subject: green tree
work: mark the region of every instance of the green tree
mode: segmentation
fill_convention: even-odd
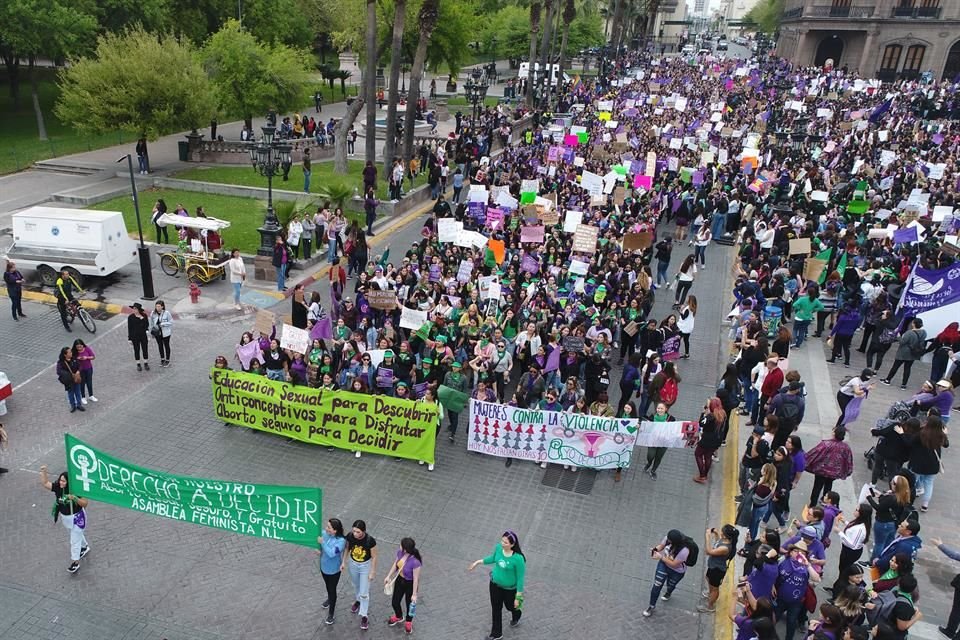
[[[296,47],[309,47],[313,45],[315,32],[309,21],[303,19],[309,3],[298,0],[242,0],[242,27],[250,31],[259,41],[270,43],[281,43]],[[233,9],[236,10],[236,6],[233,2]]]
[[[138,27],[121,34],[107,34],[100,37],[93,57],[76,59],[60,73],[61,94],[54,110],[60,120],[73,122],[78,130],[96,134],[121,130],[139,132],[151,140],[168,133],[195,128],[208,121],[216,111],[216,94],[200,63],[196,50],[191,43],[168,36],[158,37]]]
[[[764,33],[771,34],[778,30],[784,9],[784,0],[757,0],[756,4],[745,14],[745,19],[753,22],[757,24],[760,31]]]
[[[229,19],[219,31],[210,37],[202,51],[203,66],[218,92],[220,110],[224,115],[244,118],[248,128],[252,128],[253,114],[262,114],[272,109],[280,113],[298,110],[308,101],[311,79],[309,71],[309,57],[306,52],[280,44],[269,45],[259,42],[253,34],[242,28],[237,20]]]
[[[181,8],[173,6],[173,0],[80,0],[81,3],[88,3],[90,13],[96,16],[102,31],[119,33],[132,26],[138,24],[148,31],[153,32],[167,32],[173,25],[171,19],[174,12]],[[72,7],[78,3],[71,2]]]

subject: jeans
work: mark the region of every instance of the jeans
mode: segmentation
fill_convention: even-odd
[[[669,266],[669,261],[658,261],[657,268],[656,280],[656,284],[660,286],[661,282],[665,283],[669,283],[669,279],[667,273]]]
[[[685,574],[681,572],[673,570],[660,560],[657,565],[654,582],[650,594],[649,607],[654,609],[662,589],[666,584],[667,590],[666,595],[670,596]]]
[[[770,509],[770,502],[762,505],[755,505],[754,503],[751,515],[751,521],[749,527],[749,531],[750,539],[752,540],[756,538],[760,522],[766,518]]]
[[[81,370],[80,373],[81,380],[80,384],[81,392],[81,397],[88,397],[94,395],[92,382],[93,376],[93,368],[85,370]]]
[[[82,402],[81,401],[82,395],[81,391],[82,387],[80,383],[72,383],[66,391],[67,400],[71,407],[74,408],[82,406]]]
[[[285,382],[285,374],[283,369],[271,369],[267,368],[266,371],[266,377],[271,380]]]
[[[88,546],[84,533],[85,529],[74,526],[74,515],[66,515],[60,514],[60,520],[63,525],[70,533],[70,546],[71,560],[75,562],[79,561],[81,549]]]
[[[489,591],[492,610],[492,624],[490,636],[494,638],[498,638],[502,636],[502,611],[504,607],[511,612],[514,623],[519,620],[522,614],[520,610],[515,608],[514,603],[516,596],[516,589],[506,589],[498,585],[491,581],[489,584]]]
[[[801,346],[807,337],[807,333],[811,320],[804,320],[796,319],[794,322],[795,348]]]
[[[927,507],[929,504],[933,493],[936,474],[921,474],[915,473],[916,483],[916,489],[917,495],[920,499],[922,507]]]
[[[335,614],[335,610],[337,599],[337,587],[342,573],[338,571],[336,574],[329,574],[321,573],[326,588],[329,616],[333,617]]]
[[[797,602],[778,602],[776,608],[776,615],[777,619],[785,619],[786,628],[784,638],[784,640],[793,640],[799,619],[804,609],[804,603],[802,599]]]
[[[699,473],[699,477],[703,478],[707,477],[712,464],[712,456],[717,449],[707,448],[697,445],[694,454]]]
[[[413,582],[405,580],[401,575],[398,575],[395,580],[394,590],[391,603],[394,613],[397,618],[402,618],[409,622],[414,618],[409,613],[411,600],[413,593]],[[404,615],[404,611],[401,605],[404,599],[406,602],[406,615]]]
[[[310,187],[311,171],[304,171],[304,193],[310,193]]]
[[[754,410],[758,403],[759,397],[759,390],[753,388],[752,384],[744,385],[744,401],[745,409],[751,416],[754,414]]]
[[[459,203],[460,197],[462,190],[462,186],[460,187],[454,187],[453,190],[453,202],[455,203]]]
[[[362,618],[368,615],[369,603],[369,592],[370,582],[369,578],[371,561],[360,563],[350,559],[348,561],[348,572],[354,587],[354,600],[359,603],[359,614]]]
[[[910,376],[913,360],[905,360],[895,359],[893,366],[885,379],[889,381],[892,380],[894,376],[902,364],[904,368],[901,385],[906,387]]]
[[[887,522],[875,521],[873,526],[874,540],[874,546],[871,556],[871,560],[879,558],[886,546],[892,541],[895,536],[897,524],[894,522]]]
[[[286,287],[285,283],[286,277],[286,264],[282,264],[278,267],[276,267],[276,275],[277,291],[283,291]]]
[[[702,266],[705,266],[705,258],[706,246],[702,246],[696,243],[695,247],[695,265],[698,261]]]
[[[719,239],[725,233],[726,225],[726,214],[722,214],[718,212],[714,214],[714,216],[711,222],[711,232],[714,239]]]
[[[329,240],[328,245],[328,262],[332,265],[335,261],[337,256],[336,253],[337,245],[336,240]]]
[[[770,518],[775,517],[781,527],[786,526],[787,522],[786,516],[788,509],[781,505],[782,502],[772,501],[763,520],[765,525],[769,522]]]
[[[11,303],[13,319],[17,321],[19,317],[25,317],[22,308],[22,292],[19,290],[14,291],[8,287],[8,293]]]
[[[239,305],[240,303],[241,287],[242,289],[242,282],[236,282],[232,283],[233,289],[233,295],[235,304]]]
[[[140,172],[147,172],[147,155],[138,155],[138,164]]]

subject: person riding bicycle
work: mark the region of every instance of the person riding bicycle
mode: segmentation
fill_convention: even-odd
[[[65,268],[57,279],[55,293],[57,300],[57,305],[63,325],[68,332],[73,332],[67,318],[67,304],[78,302],[74,296],[75,291],[83,292],[79,284],[75,281]]]

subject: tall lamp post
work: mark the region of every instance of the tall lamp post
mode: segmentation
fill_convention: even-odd
[[[477,117],[478,111],[478,107],[485,99],[489,86],[487,82],[481,80],[482,72],[478,69],[473,69],[472,76],[466,83],[464,87],[467,100],[472,104],[472,126]]]
[[[268,178],[268,203],[267,210],[263,224],[258,230],[261,236],[261,244],[257,251],[259,256],[272,256],[277,235],[281,232],[281,227],[274,211],[272,199],[272,179],[281,172],[283,165],[291,162],[291,146],[276,138],[276,126],[271,123],[276,121],[268,116],[268,124],[262,127],[262,139],[258,142],[252,142],[249,146],[250,160],[255,171]]]
[[[145,246],[139,209],[138,193],[135,181],[132,159],[132,155],[128,153],[117,160],[117,163],[127,160],[131,185],[139,238],[138,255],[139,259],[143,292],[142,300],[153,300],[156,298],[152,278],[152,268],[150,254],[148,248]]]

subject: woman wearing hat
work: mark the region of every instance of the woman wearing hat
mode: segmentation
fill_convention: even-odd
[[[778,574],[776,582],[777,602],[776,608],[777,618],[786,620],[786,628],[784,640],[793,640],[795,635],[798,621],[804,607],[804,602],[809,583],[816,584],[820,582],[820,577],[816,570],[807,558],[808,549],[806,544],[801,540],[789,546],[788,552],[778,566]]]
[[[143,369],[150,370],[148,359],[149,358],[148,349],[149,342],[148,338],[148,334],[150,319],[143,307],[138,301],[131,305],[133,311],[128,317],[128,339],[133,347],[137,370],[142,371]],[[143,359],[143,363],[141,366],[141,352]]]

